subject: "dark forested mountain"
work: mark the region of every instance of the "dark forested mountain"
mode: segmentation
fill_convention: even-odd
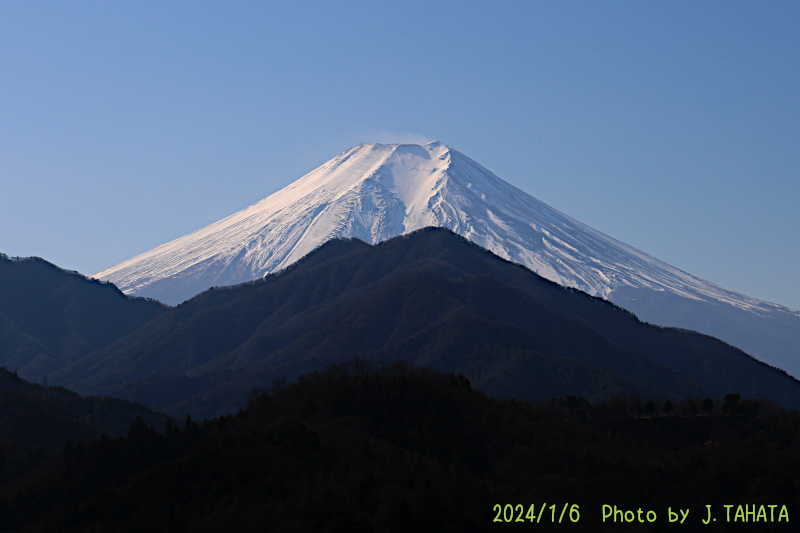
[[[685,272],[587,226],[504,181],[469,157],[437,141],[426,144],[362,144],[346,151],[276,193],[224,219],[98,273],[94,276],[116,283],[125,293],[153,297],[170,304],[178,304],[210,287],[247,282],[290,265],[326,241],[338,238],[356,238],[372,244],[428,226],[446,227],[502,257],[524,265],[548,279],[612,301],[650,323],[699,331],[731,343],[757,358],[800,379],[800,311],[755,299],[719,286]]]
[[[20,376],[41,381],[44,376],[102,347],[126,334],[165,311],[167,307],[157,301],[126,297],[114,285],[87,278],[75,272],[66,271],[39,258],[13,259],[0,254],[0,365],[18,372]]]
[[[373,246],[356,240],[328,242],[285,271],[251,284],[208,291],[166,312],[130,334],[52,374],[52,380],[85,393],[112,393],[176,413],[203,417],[238,409],[248,391],[283,375],[289,378],[356,356],[379,361],[401,360],[443,371],[464,373],[476,387],[498,396],[531,400],[576,394],[595,400],[637,391],[646,396],[676,398],[691,394],[718,396],[730,392],[770,399],[789,407],[800,407],[800,382],[718,340],[693,332],[652,326],[608,302],[550,282],[519,265],[508,262],[445,229],[429,228]]]
[[[4,368],[0,368],[0,486],[11,481],[59,454],[68,442],[81,443],[99,438],[103,435],[116,436],[126,434],[132,424],[138,417],[161,429],[165,426],[166,416],[142,405],[119,399],[94,397],[85,398],[61,387],[47,387],[26,381]]]
[[[0,442],[21,442],[52,447],[61,448],[70,440],[77,443],[99,438],[103,433],[114,436],[126,433],[136,417],[140,417],[162,429],[167,417],[142,405],[119,399],[103,397],[83,397],[62,387],[47,387],[26,381],[5,369],[0,367]]]
[[[668,509],[688,513],[674,531],[739,532],[788,532],[796,530],[800,473],[796,443],[800,437],[800,415],[761,401],[741,401],[736,396],[702,410],[688,397],[666,415],[643,416],[641,402],[621,400],[592,405],[575,396],[533,405],[511,400],[497,400],[475,390],[463,376],[443,374],[397,362],[380,367],[357,361],[337,364],[286,387],[280,381],[268,391],[252,395],[245,411],[203,423],[168,424],[163,435],[137,420],[125,437],[67,447],[60,459],[24,479],[26,488],[0,486],[0,531],[139,532],[143,531],[204,532],[235,531],[397,532],[416,531],[672,531]],[[603,503],[635,514],[639,508],[652,513],[646,522],[603,521]],[[753,517],[745,524],[741,510],[746,505]],[[761,505],[766,513],[754,523]]]

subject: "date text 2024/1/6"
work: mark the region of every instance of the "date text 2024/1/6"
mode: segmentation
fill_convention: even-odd
[[[497,514],[492,522],[524,522],[526,521],[539,523],[544,515],[546,521],[562,523],[565,517],[572,522],[578,522],[580,518],[579,506],[576,504],[565,503],[560,510],[555,504],[549,505],[550,512],[548,518],[547,508],[547,504],[543,503],[539,508],[538,513],[535,504],[531,504],[527,509],[521,504],[514,505],[510,504],[503,505],[499,504],[494,505],[493,510]]]

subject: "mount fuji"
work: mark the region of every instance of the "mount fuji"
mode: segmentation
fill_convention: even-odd
[[[437,141],[425,145],[403,144],[361,144],[342,153],[285,188],[220,221],[95,274],[95,278],[111,281],[127,294],[150,297],[175,305],[211,287],[242,283],[288,267],[325,242],[336,238],[355,238],[373,244],[429,226],[446,227],[507,260],[523,264],[545,278],[609,300],[635,313],[642,319],[658,325],[682,327],[713,335],[795,376],[800,376],[800,312],[765,302],[723,288],[682,271],[602,233],[554,209],[509,184],[463,154]]]

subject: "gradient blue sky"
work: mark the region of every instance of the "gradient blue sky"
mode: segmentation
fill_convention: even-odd
[[[358,142],[404,142],[437,139],[471,157],[502,178],[577,219],[695,275],[758,298],[800,309],[800,2],[360,2],[0,2],[0,251],[12,255],[38,255],[66,268],[90,274],[215,221],[270,194]]]

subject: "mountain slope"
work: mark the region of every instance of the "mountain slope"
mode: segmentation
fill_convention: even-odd
[[[20,442],[62,449],[71,439],[74,444],[100,438],[104,433],[113,436],[126,434],[137,416],[148,422],[162,428],[167,418],[164,414],[155,412],[142,405],[114,398],[84,397],[61,387],[47,387],[26,381],[3,368],[0,369],[0,442]]]
[[[78,449],[67,449],[57,462],[20,487],[0,487],[0,531],[208,531],[428,532],[505,531],[515,525],[494,523],[499,502],[534,502],[542,524],[520,524],[518,530],[588,532],[669,531],[666,503],[691,515],[676,531],[733,532],[792,532],[797,525],[779,517],[783,505],[795,521],[798,500],[800,412],[786,413],[767,402],[744,401],[702,416],[695,401],[680,402],[669,416],[644,416],[641,399],[592,405],[573,397],[531,406],[514,400],[497,400],[472,389],[463,377],[397,364],[380,367],[357,362],[337,365],[299,379],[297,384],[252,397],[245,411],[202,424],[188,423],[181,429],[169,425],[162,436],[138,423],[125,438],[95,442]],[[753,505],[754,501],[776,506],[773,522],[735,524],[726,521],[724,505]],[[601,509],[610,501],[621,509],[656,509],[659,521],[634,525],[602,520]],[[708,517],[707,504],[719,518],[700,527],[700,518]],[[563,524],[555,525],[562,502],[567,502]]]
[[[673,292],[691,298],[709,297],[748,309],[758,308],[758,301],[737,295],[691,276],[607,236],[555,210],[505,182],[464,155],[437,142],[426,145],[359,145],[325,164],[279,192],[223,220],[94,275],[98,278],[111,280],[127,293],[147,295],[176,304],[213,285],[229,285],[253,279],[290,265],[326,241],[335,238],[356,238],[372,244],[428,226],[446,227],[509,260],[523,264],[548,279],[606,299],[618,286],[658,288],[669,286]]]
[[[688,394],[719,395],[730,392],[765,397],[786,405],[800,407],[800,382],[717,340],[694,332],[665,329],[643,324],[636,317],[606,301],[555,284],[444,229],[429,228],[371,247],[359,241],[330,241],[282,273],[237,287],[208,291],[171,310],[118,341],[54,374],[52,379],[86,393],[116,393],[171,412],[207,416],[239,408],[247,392],[284,374],[291,378],[333,362],[360,357],[370,360],[402,360],[448,372],[462,372],[478,387],[494,395],[534,399],[578,393],[594,400],[638,391],[649,396],[678,398]],[[161,384],[168,384],[174,395],[168,399],[152,397]]]
[[[693,329],[722,338],[768,362],[800,377],[800,312],[735,293],[688,274],[574,220],[507,183],[462,154],[436,141],[423,146],[363,144],[348,150],[275,194],[221,221],[95,274],[97,278],[111,280],[127,293],[157,298],[171,304],[178,304],[210,287],[246,282],[290,265],[323,243],[333,238],[357,238],[372,244],[428,226],[446,227],[505,258],[522,264],[550,280],[614,301],[652,323]]]
[[[39,381],[46,375],[104,346],[135,329],[165,311],[167,307],[158,302],[129,298],[113,285],[92,280],[74,272],[65,271],[39,258],[13,259],[0,254],[0,365],[18,372],[22,377]]]
[[[166,415],[151,410],[142,405],[114,398],[82,397],[62,387],[46,387],[23,380],[18,375],[0,367],[0,493],[16,479],[61,454],[68,442],[75,444],[97,439],[104,435],[116,436],[126,434],[137,417],[162,429],[167,421]],[[0,494],[0,513],[2,513],[3,499]],[[7,524],[7,514],[0,523]]]

